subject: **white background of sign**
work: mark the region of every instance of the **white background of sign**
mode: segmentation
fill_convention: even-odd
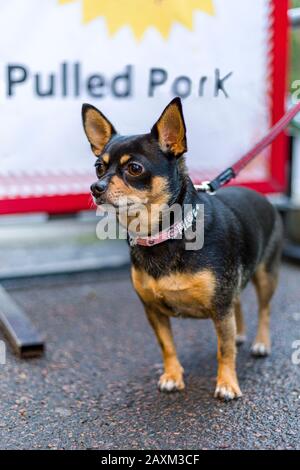
[[[0,175],[11,173],[93,173],[93,162],[81,126],[80,112],[82,102],[91,102],[106,114],[121,133],[136,133],[148,131],[172,97],[171,84],[178,75],[186,75],[193,80],[193,94],[183,102],[188,134],[189,153],[187,159],[190,168],[194,175],[209,176],[225,168],[265,134],[270,125],[268,89],[269,84],[268,57],[269,0],[213,0],[216,14],[212,16],[200,11],[194,13],[194,31],[190,31],[178,24],[174,25],[168,38],[164,39],[157,30],[150,28],[139,42],[127,25],[112,37],[108,35],[105,19],[99,18],[87,24],[82,23],[80,1],[60,6],[56,0],[0,0],[0,143]],[[58,76],[60,64],[64,61],[71,65],[80,61],[83,78],[95,73],[103,74],[109,82],[114,75],[124,72],[126,65],[131,64],[134,71],[133,96],[128,98],[114,98],[107,85],[104,98],[90,98],[83,85],[80,97],[62,97],[59,87],[54,97],[38,98],[33,91],[33,74],[41,73],[43,87],[47,86],[48,75],[53,72]],[[7,84],[6,69],[8,64],[22,64],[28,68],[29,76],[26,82],[15,87],[15,96],[8,98],[6,94]],[[147,96],[149,72],[152,67],[164,68],[169,74],[168,82],[156,90],[153,98]],[[234,72],[225,84],[229,97],[213,97],[215,68],[220,68],[221,76]],[[262,180],[267,177],[267,161],[261,158],[243,175],[243,179]],[[197,96],[199,78],[204,75],[209,76],[204,97]]]

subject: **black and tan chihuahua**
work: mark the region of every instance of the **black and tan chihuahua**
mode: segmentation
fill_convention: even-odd
[[[175,98],[168,105],[148,134],[121,137],[106,117],[94,107],[87,104],[83,105],[82,113],[84,129],[96,159],[97,180],[90,189],[97,205],[110,203],[117,207],[121,198],[126,197],[128,201],[145,200],[151,224],[159,229],[159,212],[151,208],[157,205],[189,204],[193,207],[203,203],[205,212],[204,245],[200,250],[186,250],[184,229],[180,239],[169,238],[151,246],[142,246],[138,244],[131,246],[132,278],[134,287],[143,304],[150,323],[156,335],[162,351],[165,371],[159,380],[159,390],[164,391],[175,391],[184,389],[183,370],[177,356],[170,324],[170,317],[211,318],[214,324],[218,341],[218,370],[215,397],[230,400],[242,396],[236,373],[236,345],[245,340],[245,328],[239,296],[249,280],[253,281],[257,293],[259,308],[257,335],[252,347],[253,356],[264,356],[270,353],[270,302],[276,288],[281,255],[282,231],[280,216],[266,198],[251,190],[238,187],[228,187],[220,190],[212,196],[204,192],[197,192],[187,172],[184,155],[187,150],[186,131],[180,98]]]

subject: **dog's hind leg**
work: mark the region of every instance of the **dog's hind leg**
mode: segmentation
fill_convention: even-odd
[[[245,325],[242,308],[241,305],[240,299],[239,297],[236,301],[234,306],[235,310],[236,330],[236,345],[240,345],[244,343],[246,339],[246,330]]]
[[[259,357],[267,356],[270,352],[271,347],[270,332],[270,302],[276,288],[277,282],[277,277],[272,273],[267,271],[265,265],[261,264],[256,271],[253,277],[253,281],[256,291],[259,305],[258,314],[258,326],[257,335],[252,347],[251,351],[254,356]]]
[[[268,355],[271,349],[270,328],[270,314],[271,310],[270,303],[277,286],[281,255],[283,232],[282,222],[279,215],[277,215],[273,233],[266,251],[263,262],[257,268],[252,280],[256,290],[258,301],[258,328],[257,335],[251,350],[252,354],[257,357],[263,357]]]
[[[159,380],[158,386],[160,391],[171,392],[185,389],[184,388],[183,373],[184,371],[178,359],[172,333],[170,319],[165,315],[159,313],[147,306],[145,308],[148,319],[154,331],[162,351],[164,363],[164,371]]]

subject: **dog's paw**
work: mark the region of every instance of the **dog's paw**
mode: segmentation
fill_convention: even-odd
[[[242,397],[242,393],[238,385],[239,384],[231,384],[223,382],[218,382],[217,385],[215,392],[214,397],[220,399],[224,401],[229,401],[238,398]]]
[[[245,334],[237,334],[236,337],[236,345],[239,346],[245,343],[245,342],[247,338]]]
[[[185,386],[183,379],[181,375],[166,373],[164,373],[160,378],[158,383],[158,387],[161,392],[172,392],[184,390]]]
[[[269,355],[270,353],[270,347],[264,343],[260,342],[255,342],[252,347],[251,350],[251,354],[255,357],[265,357]]]

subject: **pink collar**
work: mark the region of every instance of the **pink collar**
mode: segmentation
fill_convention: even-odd
[[[142,246],[149,247],[162,243],[170,239],[178,239],[182,238],[182,234],[183,230],[186,230],[192,226],[194,218],[197,216],[198,210],[198,204],[194,209],[185,216],[184,220],[176,223],[167,229],[163,231],[159,232],[154,236],[140,237],[135,237],[129,234],[129,243],[131,247],[138,245]]]

